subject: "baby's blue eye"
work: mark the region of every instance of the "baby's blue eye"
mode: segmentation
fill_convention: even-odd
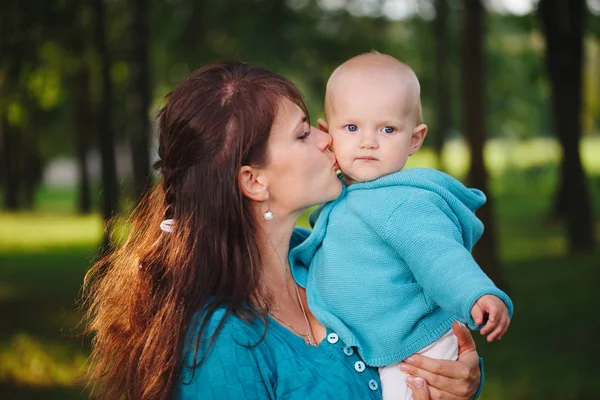
[[[357,126],[353,124],[350,124],[345,126],[346,130],[350,131],[348,132],[354,132],[358,130]]]
[[[385,126],[382,130],[383,133],[390,134],[394,133],[396,129],[393,127],[389,126]]]

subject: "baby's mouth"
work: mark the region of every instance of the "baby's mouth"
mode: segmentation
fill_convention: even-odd
[[[361,157],[357,158],[357,160],[366,161],[378,161],[378,159],[374,157],[368,156],[364,156],[366,157]]]

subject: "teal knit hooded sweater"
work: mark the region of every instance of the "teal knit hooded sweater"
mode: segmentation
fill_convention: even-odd
[[[454,320],[465,322],[472,328],[477,329],[470,312],[476,300],[486,294],[495,295],[504,301],[512,318],[512,301],[481,270],[471,255],[472,248],[483,232],[483,225],[473,212],[486,202],[484,194],[476,189],[469,189],[447,174],[431,169],[408,169],[366,182],[344,185],[339,198],[317,209],[311,216],[312,233],[305,241],[290,252],[290,263],[294,279],[306,288],[309,307],[319,322],[337,332],[346,346],[354,346],[368,365],[377,367],[396,363],[434,342],[450,329]]]

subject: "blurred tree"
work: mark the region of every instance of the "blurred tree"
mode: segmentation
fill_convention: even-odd
[[[72,117],[74,146],[77,169],[77,210],[82,214],[91,213],[90,177],[87,162],[87,158],[90,145],[90,138],[93,134],[95,125],[92,121],[92,110],[90,86],[90,70],[86,53],[88,35],[85,23],[85,17],[87,9],[87,2],[74,0],[67,11],[72,17],[73,24],[71,33],[65,40],[71,48],[73,63],[73,69],[69,83],[70,98],[71,102],[70,107]]]
[[[0,144],[2,152],[1,157],[3,161],[3,184],[4,208],[9,211],[16,211],[19,207],[18,197],[19,187],[19,181],[16,169],[16,153],[12,152],[17,146],[17,142],[19,135],[14,132],[14,128],[9,122],[6,108],[2,113],[2,125],[0,128],[1,139]]]
[[[129,0],[131,11],[131,19],[129,32],[132,47],[131,51],[130,68],[131,73],[130,77],[131,83],[129,111],[131,115],[128,119],[129,124],[130,146],[133,164],[133,178],[135,199],[139,199],[149,188],[151,183],[150,168],[149,145],[150,125],[148,116],[151,100],[150,69],[148,51],[149,42],[148,9],[150,5],[147,0]]]
[[[548,134],[548,126],[546,122],[549,116],[546,112],[548,101],[546,91],[545,73],[535,24],[536,20],[533,15],[516,16],[487,13],[486,18],[487,33],[485,42],[486,80],[486,123],[488,127],[487,136],[491,138],[506,138],[515,143],[519,140]]]
[[[64,3],[42,2],[31,8],[26,2],[12,0],[0,3],[0,53],[3,57],[0,61],[0,105],[3,122],[3,156],[6,167],[4,185],[5,206],[12,209],[24,207],[32,208],[34,204],[34,194],[41,180],[44,158],[41,138],[49,131],[46,126],[49,119],[47,110],[61,105],[59,98],[60,86],[60,73],[51,59],[60,59],[60,51],[56,43],[59,32],[65,32]],[[52,139],[44,142],[59,142]]]
[[[22,91],[19,82],[24,62],[26,47],[26,36],[29,28],[23,4],[16,1],[3,2],[0,11],[0,53],[2,57],[1,61],[3,77],[1,89],[2,97],[0,114],[2,124],[0,132],[2,136],[1,145],[4,174],[3,184],[4,206],[7,210],[16,210],[20,208],[21,174],[20,161],[18,155],[22,149],[22,137],[19,125],[22,109],[19,105],[19,101]]]
[[[27,117],[22,126],[21,132],[22,136],[21,142],[22,153],[20,159],[20,165],[22,189],[22,207],[33,211],[35,200],[35,193],[41,181],[42,171],[42,162],[38,147],[38,136],[40,115],[41,113],[35,100],[28,95],[25,95],[24,103],[27,111]]]
[[[580,157],[579,146],[581,135],[582,87],[583,35],[585,0],[539,0],[539,11],[546,43],[546,63],[551,90],[552,114],[555,132],[563,151],[560,168],[560,179],[555,202],[555,213],[566,220],[570,251],[594,248],[594,226],[587,181]]]
[[[450,73],[450,66],[448,61],[447,52],[449,45],[448,34],[449,36],[448,22],[450,10],[447,0],[435,0],[435,4],[436,16],[434,21],[435,43],[435,69],[436,81],[435,112],[436,130],[434,134],[433,146],[437,155],[438,169],[444,170],[443,162],[441,155],[444,142],[451,128],[451,119],[452,111],[450,99],[451,88]]]
[[[487,203],[479,210],[478,214],[485,226],[485,232],[474,250],[474,255],[480,265],[497,286],[506,290],[507,284],[502,271],[498,254],[497,235],[493,207],[493,198],[488,185],[488,176],[485,164],[483,149],[486,136],[485,111],[484,56],[483,42],[485,37],[484,20],[484,10],[481,0],[463,0],[464,7],[462,25],[462,43],[461,74],[464,130],[471,154],[471,161],[468,177],[469,184],[479,188],[487,195]]]
[[[4,204],[7,209],[32,208],[34,204],[34,195],[41,176],[41,163],[36,131],[39,115],[39,105],[30,86],[30,78],[35,72],[38,59],[36,52],[42,32],[37,26],[41,14],[40,10],[31,11],[26,9],[26,5],[18,1],[2,2],[0,13],[0,53],[3,57],[0,63],[1,74],[0,79],[1,90],[0,109],[2,116],[2,148],[5,167],[4,180]]]
[[[118,210],[118,190],[115,154],[115,144],[113,128],[112,97],[113,91],[111,77],[111,67],[110,56],[106,38],[105,5],[103,0],[92,0],[92,6],[94,18],[94,35],[95,45],[100,61],[100,97],[96,116],[102,164],[102,213],[106,226],[102,249],[107,249],[110,244],[110,223],[112,218]]]

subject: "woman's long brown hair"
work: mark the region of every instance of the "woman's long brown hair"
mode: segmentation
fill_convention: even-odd
[[[267,145],[271,128],[282,98],[290,99],[306,111],[300,92],[287,79],[267,70],[252,68],[241,62],[223,62],[206,66],[188,76],[168,97],[159,115],[159,160],[155,166],[161,173],[161,181],[139,204],[130,219],[130,233],[124,244],[98,261],[86,275],[84,290],[88,328],[93,335],[90,375],[93,396],[102,399],[162,399],[172,397],[183,367],[184,342],[194,314],[201,316],[199,338],[204,334],[206,323],[217,308],[225,308],[225,317],[234,314],[245,319],[256,318],[264,313],[253,305],[251,299],[260,288],[261,260],[256,238],[256,227],[249,200],[242,195],[237,179],[239,168],[244,165],[264,165],[269,159]],[[173,233],[164,233],[159,226],[164,219],[174,219]],[[194,363],[203,357],[194,352]]]

